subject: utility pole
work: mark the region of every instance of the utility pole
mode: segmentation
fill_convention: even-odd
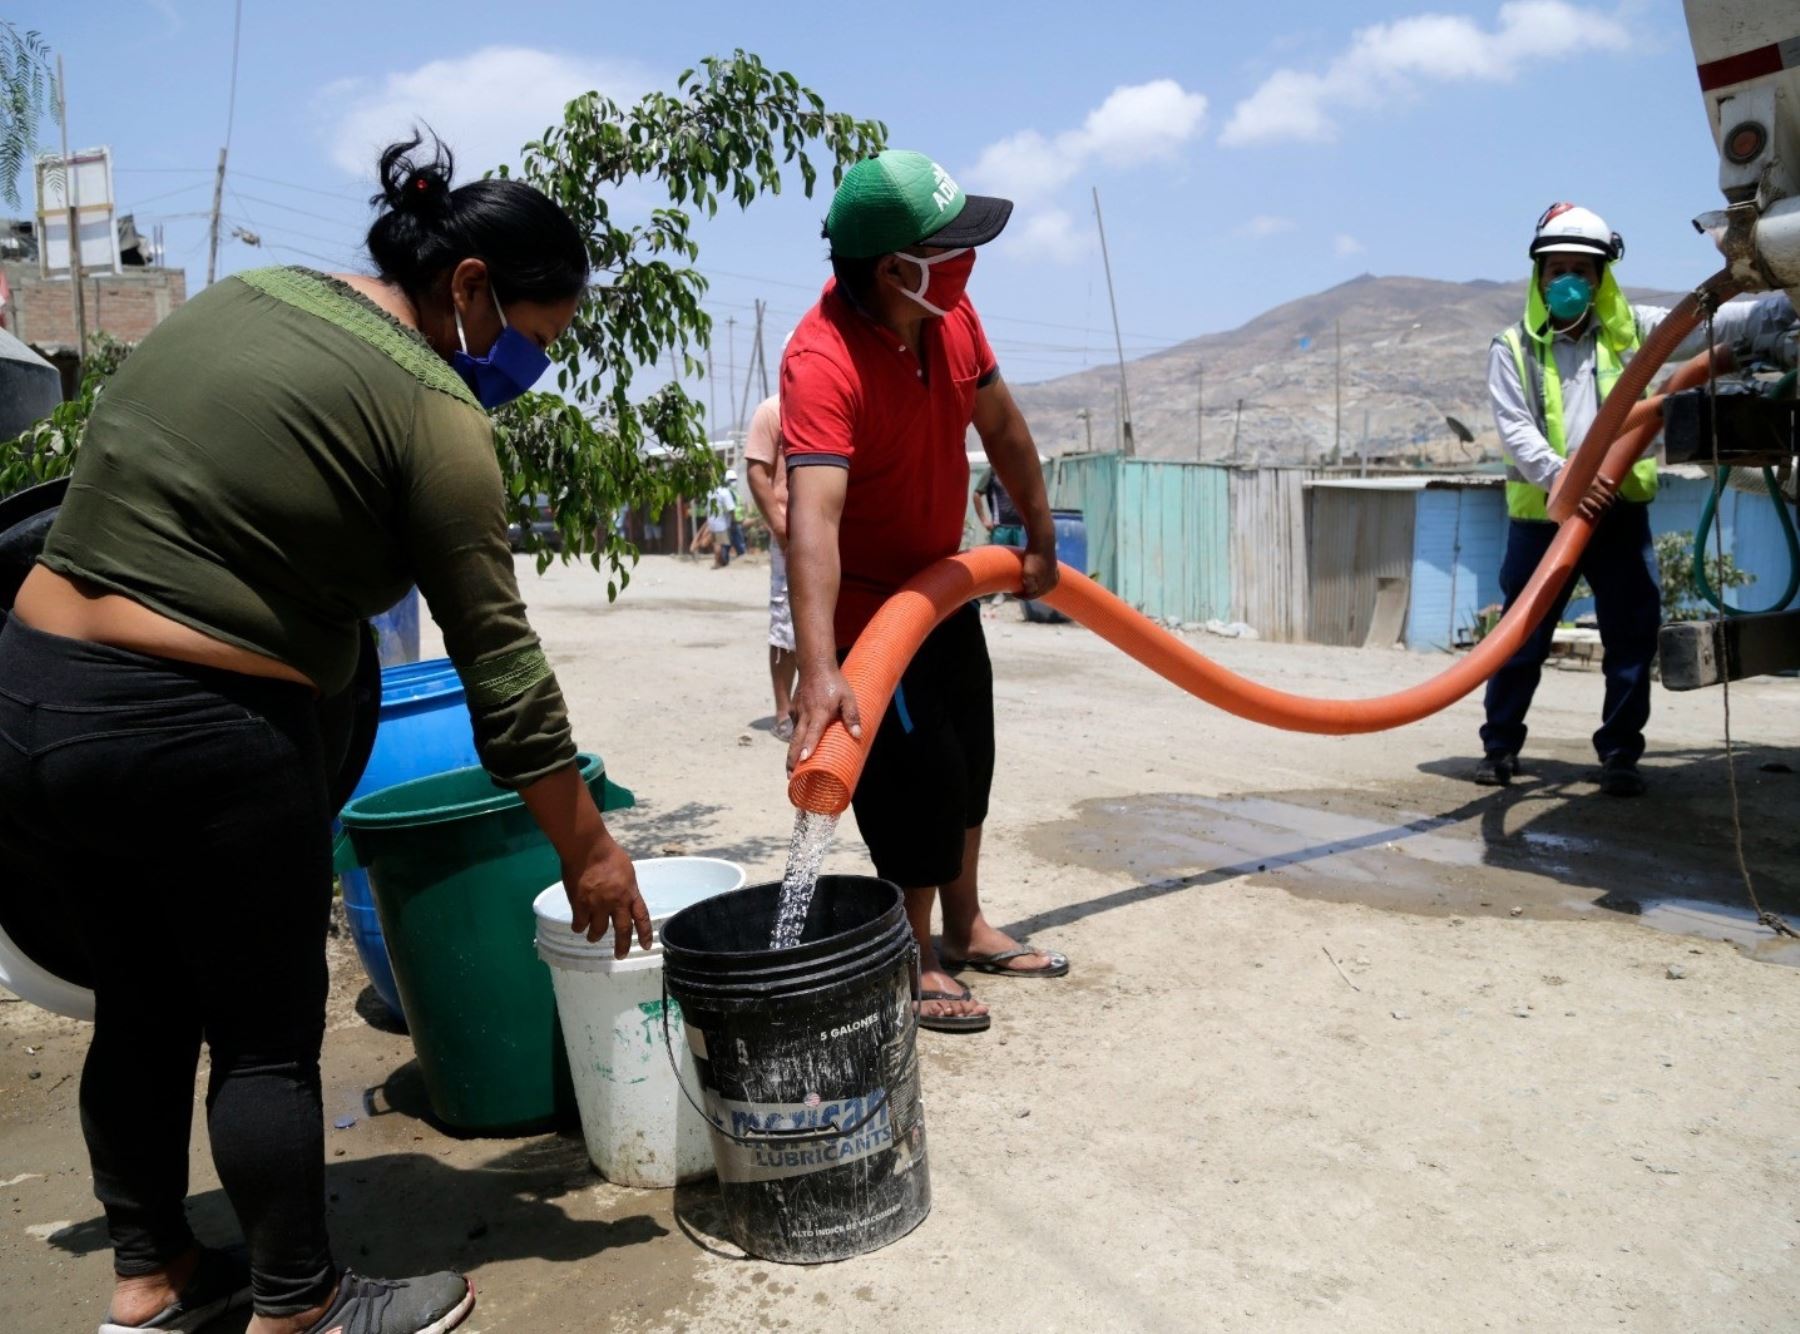
[[[763,320],[765,305],[761,299],[756,299],[755,304],[756,317],[755,324],[755,337],[751,358],[746,365],[746,375],[739,407],[734,439],[741,438],[748,411],[747,401],[750,388],[752,363],[761,356]]]
[[[1124,407],[1123,406],[1123,392],[1121,388],[1115,390],[1115,448],[1125,453],[1128,458],[1132,454],[1126,444]]]
[[[735,316],[729,316],[727,320],[727,350],[728,364],[727,405],[728,409],[736,399],[735,364]],[[735,430],[735,422],[728,430]]]
[[[1197,403],[1196,461],[1204,461],[1204,401],[1203,378],[1204,372],[1203,363],[1196,363],[1196,381]]]
[[[706,351],[707,360],[706,369],[708,384],[708,422],[709,432],[717,426],[717,406],[716,383],[711,344],[709,339]]]
[[[234,6],[234,22],[227,127],[217,166],[210,219],[207,285],[211,285],[215,279],[220,226],[220,217],[228,151],[235,119],[235,100],[241,27],[242,0],[238,0]]]
[[[1120,375],[1120,433],[1122,450],[1127,457],[1135,455],[1135,444],[1131,420],[1126,371],[1109,258],[1105,237],[1097,187],[1092,187],[1092,192],[1097,226],[1108,288]]]
[[[219,244],[220,218],[228,148],[222,147],[218,158],[210,216],[207,279],[208,287],[214,282]]]
[[[1078,411],[1076,415],[1084,424],[1086,435],[1086,452],[1093,453],[1091,411],[1085,407]]]
[[[80,232],[78,172],[69,150],[67,111],[67,86],[61,54],[57,57],[57,78],[65,200],[68,205],[69,247],[69,272],[72,296],[72,313],[75,335],[75,351],[78,374],[86,355],[87,333],[80,247],[81,239]]]
[[[1367,456],[1369,433],[1369,410],[1365,407],[1361,445],[1359,449],[1359,465],[1358,476],[1367,477],[1368,460]]]
[[[769,382],[761,324],[759,321],[756,349],[756,355],[760,386],[760,398],[766,400],[770,395]]]
[[[1239,456],[1239,442],[1243,401],[1240,397],[1236,402],[1234,421],[1234,427],[1231,450],[1231,456],[1233,463],[1237,463]]]

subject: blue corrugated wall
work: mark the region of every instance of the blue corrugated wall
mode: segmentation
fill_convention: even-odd
[[[1229,470],[1215,466],[1134,460],[1112,453],[1063,457],[1050,466],[1053,504],[1082,510],[1087,528],[1090,573],[1128,602],[1150,614],[1192,620],[1230,616]],[[1421,652],[1448,648],[1482,608],[1502,601],[1498,580],[1508,520],[1500,487],[1450,487],[1421,489],[1416,496],[1414,555],[1406,643]],[[1759,610],[1783,590],[1787,577],[1787,551],[1773,507],[1767,496],[1728,489],[1719,507],[1725,544],[1739,566],[1757,577],[1756,582],[1732,595],[1737,604]],[[1666,477],[1650,515],[1654,532],[1694,532],[1710,483],[1704,480]],[[1569,619],[1591,612],[1591,601],[1570,604]]]
[[[1411,596],[1406,633],[1407,646],[1424,652],[1449,649],[1481,608],[1501,601],[1498,575],[1505,542],[1506,518],[1504,496],[1498,487],[1458,487],[1422,489],[1416,496]]]

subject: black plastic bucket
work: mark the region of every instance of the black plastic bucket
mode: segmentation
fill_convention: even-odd
[[[732,1237],[748,1254],[780,1263],[837,1261],[880,1248],[911,1232],[929,1213],[930,1193],[913,1012],[916,951],[898,887],[870,877],[823,876],[818,884],[799,945],[778,950],[768,948],[781,886],[765,883],[716,896],[677,913],[661,929],[665,986],[679,1007],[701,1082],[699,1105],[709,1124],[720,1191]]]

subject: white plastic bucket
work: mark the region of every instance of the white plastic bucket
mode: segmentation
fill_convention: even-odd
[[[596,944],[571,931],[572,914],[561,883],[546,888],[535,900],[538,955],[549,965],[584,1135],[591,1161],[606,1180],[622,1185],[663,1188],[712,1175],[713,1159],[706,1121],[683,1097],[665,1048],[660,933],[663,922],[685,907],[744,885],[746,873],[733,863],[713,858],[676,857],[640,860],[634,863],[657,938],[647,952],[635,945],[625,960],[614,959],[611,932]],[[690,1089],[699,1085],[688,1044],[678,1040],[673,1045]],[[672,1008],[667,1020],[677,1039],[680,1035],[680,1013]]]
[[[24,1000],[57,1014],[79,1020],[92,1021],[95,1010],[94,994],[91,990],[54,974],[30,958],[0,928],[0,984]]]

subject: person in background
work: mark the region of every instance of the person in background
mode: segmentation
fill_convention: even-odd
[[[797,667],[793,620],[789,601],[786,550],[788,540],[787,517],[788,488],[786,463],[781,446],[779,396],[772,395],[759,404],[751,420],[745,443],[746,468],[752,499],[770,532],[769,665],[774,697],[775,735],[784,742],[792,739],[794,724],[790,714]]]
[[[1489,356],[1488,385],[1502,446],[1508,460],[1506,496],[1510,522],[1500,578],[1507,609],[1520,597],[1558,529],[1548,518],[1547,495],[1569,457],[1581,445],[1628,359],[1669,312],[1661,307],[1629,304],[1613,273],[1625,244],[1592,210],[1560,202],[1542,214],[1528,252],[1534,264],[1523,319],[1494,338]],[[1602,793],[1630,798],[1645,791],[1638,765],[1651,706],[1651,671],[1661,619],[1661,598],[1648,511],[1658,489],[1657,461],[1646,455],[1623,481],[1612,504],[1596,481],[1581,509],[1596,525],[1576,573],[1533,634],[1487,683],[1481,741],[1484,753],[1472,776],[1478,785],[1505,786],[1520,773],[1527,715],[1558,623],[1579,577],[1592,586],[1604,653],[1605,693],[1601,726],[1593,735]],[[1795,313],[1785,294],[1726,303],[1712,323],[1722,345],[1791,323]],[[1705,324],[1677,346],[1674,358],[1692,357],[1706,346]]]
[[[449,152],[416,159],[418,138],[381,154],[379,213],[366,237],[376,277],[274,267],[225,277],[168,317],[113,377],[92,415],[64,505],[0,635],[0,865],[13,893],[61,897],[91,964],[97,1013],[80,1088],[81,1123],[113,1250],[115,1281],[103,1334],[142,1328],[191,1330],[250,1299],[250,1334],[436,1334],[460,1324],[475,1303],[471,1284],[454,1272],[400,1280],[366,1279],[336,1264],[327,1233],[320,1057],[328,982],[324,942],[333,894],[331,803],[316,701],[350,682],[367,619],[419,586],[464,684],[479,757],[497,784],[516,790],[557,852],[577,931],[650,945],[650,921],[628,856],[610,835],[580,773],[564,698],[525,615],[507,542],[507,501],[487,412],[530,388],[583,300],[590,274],[584,237],[553,201],[520,181],[486,178],[452,189]],[[204,1105],[213,1163],[248,1244],[248,1261],[197,1244],[185,1212],[196,1067],[203,1041],[211,1054]]]
[[[973,503],[977,518],[987,532],[991,544],[1009,546],[1024,546],[1026,542],[1024,519],[993,468],[989,468],[984,473],[973,495]]]
[[[1058,581],[1054,526],[1033,438],[1003,379],[965,287],[979,247],[999,236],[1012,209],[1006,200],[967,196],[938,164],[919,153],[890,150],[850,167],[835,194],[825,224],[834,275],[785,347],[780,378],[780,427],[789,471],[788,558],[800,666],[789,767],[810,756],[827,724],[839,720],[857,737],[864,726],[839,664],[880,605],[914,574],[961,549],[970,492],[965,434],[972,423],[1024,519],[1023,589],[1040,597]],[[1067,974],[1068,959],[1016,941],[986,920],[979,894],[980,851],[995,762],[992,673],[978,609],[971,603],[946,619],[914,655],[876,732],[854,801],[857,822],[880,876],[901,886],[921,960],[920,1025],[948,1031],[981,1031],[991,1019],[951,971],[968,969],[1009,978],[1051,978]],[[942,901],[942,954],[931,932],[934,907]]]
[[[715,568],[722,568],[729,565],[733,552],[731,531],[734,520],[734,513],[738,502],[735,490],[737,475],[735,469],[728,469],[723,483],[709,493],[706,504],[707,526],[715,557]]]

